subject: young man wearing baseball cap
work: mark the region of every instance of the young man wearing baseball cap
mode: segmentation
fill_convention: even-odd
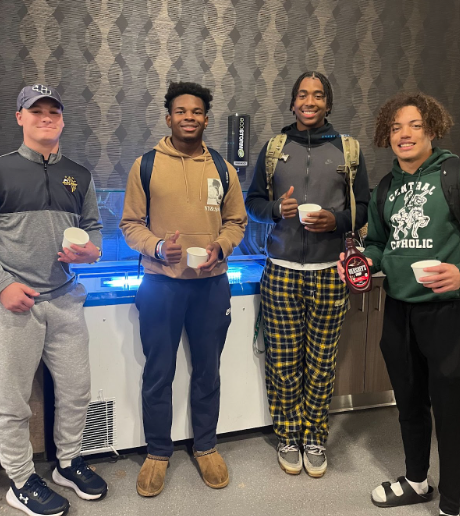
[[[55,415],[54,438],[56,443],[58,464],[52,475],[54,483],[73,489],[79,497],[89,500],[102,499],[108,490],[105,481],[88,467],[79,454],[90,395],[90,379],[88,349],[88,333],[83,314],[86,292],[69,268],[69,263],[92,263],[100,259],[101,225],[93,181],[89,171],[61,154],[59,139],[64,127],[62,102],[59,94],[54,88],[38,84],[24,87],[18,96],[16,118],[23,131],[24,142],[18,150],[0,157],[0,461],[11,481],[11,486],[5,497],[9,505],[30,515],[64,515],[69,509],[69,501],[55,492],[35,473],[28,424],[31,413],[29,402],[35,372],[42,358],[53,376],[55,395]],[[71,244],[70,249],[61,247],[64,230],[69,227],[78,227],[88,232],[90,240],[83,248]]]

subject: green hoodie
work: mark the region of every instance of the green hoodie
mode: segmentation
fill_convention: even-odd
[[[383,271],[386,275],[384,286],[387,293],[392,298],[412,303],[442,301],[450,299],[460,299],[460,291],[454,291],[437,294],[430,289],[416,282],[411,266],[416,261],[431,259],[436,259],[444,263],[454,264],[460,268],[460,231],[457,223],[451,214],[441,187],[440,175],[442,162],[452,155],[450,151],[434,148],[433,153],[412,176],[400,168],[397,158],[394,162],[392,171],[393,177],[384,207],[384,218],[391,230],[388,238],[381,223],[377,208],[377,187],[373,192],[369,206],[368,232],[365,253],[373,262],[372,272]]]

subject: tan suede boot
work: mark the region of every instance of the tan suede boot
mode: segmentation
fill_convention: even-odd
[[[151,497],[158,495],[163,490],[166,471],[169,461],[169,457],[162,457],[151,455],[149,454],[144,462],[137,479],[137,491],[140,496]]]
[[[204,481],[209,487],[217,489],[226,487],[229,482],[229,476],[227,467],[225,461],[215,448],[207,451],[201,452],[194,451],[194,456],[197,461]]]

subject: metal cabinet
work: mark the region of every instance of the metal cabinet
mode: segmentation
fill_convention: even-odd
[[[351,306],[344,323],[338,349],[337,366],[337,372],[334,396],[355,395],[386,392],[392,389],[383,358],[379,347],[382,330],[385,295],[383,288],[383,278],[377,276],[373,281],[373,287],[370,292],[358,295],[350,295]]]
[[[385,293],[383,287],[383,278],[377,278],[373,288],[368,297],[367,316],[367,335],[366,354],[364,384],[364,393],[370,393],[381,392],[391,390],[392,388],[383,357],[380,348],[380,341],[382,333],[383,321],[383,314],[385,299]]]

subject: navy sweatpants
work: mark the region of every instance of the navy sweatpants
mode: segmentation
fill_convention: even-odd
[[[216,445],[216,430],[219,412],[220,390],[220,358],[231,319],[230,310],[230,287],[226,274],[208,278],[189,280],[174,279],[161,275],[145,274],[136,298],[136,305],[139,311],[140,333],[146,363],[144,368],[142,392],[144,430],[149,454],[166,457],[170,457],[174,451],[171,436],[172,414],[172,384],[175,373],[177,351],[184,326],[189,342],[192,366],[190,397],[195,450],[207,451]]]

